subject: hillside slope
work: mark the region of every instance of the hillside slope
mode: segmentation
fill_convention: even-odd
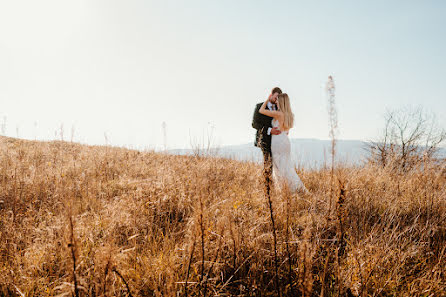
[[[446,176],[444,168],[424,165],[424,171],[416,171],[402,175],[370,165],[359,168],[337,168],[336,176],[344,185],[341,192],[337,182],[330,202],[330,172],[326,170],[299,171],[300,176],[313,195],[308,196],[289,195],[278,190],[272,195],[273,230],[271,210],[263,193],[260,164],[215,158],[200,158],[134,151],[120,148],[82,145],[63,142],[36,142],[0,137],[0,296],[52,296],[75,293],[81,296],[131,296],[221,295],[276,295],[278,291],[285,296],[334,296],[342,295],[417,296],[446,296],[446,254]]]

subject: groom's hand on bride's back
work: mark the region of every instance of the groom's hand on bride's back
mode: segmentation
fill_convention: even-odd
[[[276,127],[275,127],[271,129],[271,134],[273,135],[277,135],[281,134],[281,131]]]

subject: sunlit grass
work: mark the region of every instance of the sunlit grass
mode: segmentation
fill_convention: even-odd
[[[275,295],[273,236],[267,202],[262,188],[261,165],[211,157],[178,156],[103,146],[89,146],[63,142],[36,142],[0,137],[0,296],[55,296],[61,294],[87,296],[123,296],[230,295]],[[336,204],[339,210],[328,216],[331,169],[298,171],[312,195],[303,197],[276,192],[272,197],[276,225],[280,292],[287,296],[328,296],[362,295],[395,296],[444,296],[446,269],[445,253],[446,239],[446,172],[443,166],[433,164],[401,175],[373,165],[336,168],[335,175],[345,186],[345,201]],[[345,236],[345,252],[339,252],[341,233]],[[338,185],[336,198],[340,198]]]

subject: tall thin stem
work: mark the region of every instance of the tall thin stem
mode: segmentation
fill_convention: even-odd
[[[267,197],[270,213],[271,222],[273,230],[274,251],[275,273],[275,283],[278,296],[280,297],[280,291],[278,275],[278,265],[277,246],[277,240],[275,222],[274,220],[273,207],[270,193],[268,190],[268,194]]]
[[[334,81],[332,76],[329,76],[326,84],[326,88],[328,104],[328,109],[329,121],[330,129],[329,134],[331,141],[331,164],[330,183],[330,187],[329,208],[328,213],[330,216],[332,205],[333,194],[334,182],[334,169],[335,165],[336,143],[336,137],[338,125],[337,116],[337,112],[335,104],[335,86]]]

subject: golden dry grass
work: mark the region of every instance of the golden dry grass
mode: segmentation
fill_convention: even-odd
[[[273,239],[268,206],[262,189],[261,165],[214,158],[175,156],[110,147],[90,146],[60,142],[36,142],[0,137],[0,296],[153,296],[276,296]],[[313,195],[304,197],[292,196],[276,191],[272,197],[277,236],[279,291],[285,296],[446,296],[446,188],[446,175],[444,165],[425,164],[424,168],[403,175],[371,165],[337,168],[336,175],[345,185],[345,192],[336,188],[333,202],[338,208],[328,215],[330,184],[330,169],[298,172]]]

